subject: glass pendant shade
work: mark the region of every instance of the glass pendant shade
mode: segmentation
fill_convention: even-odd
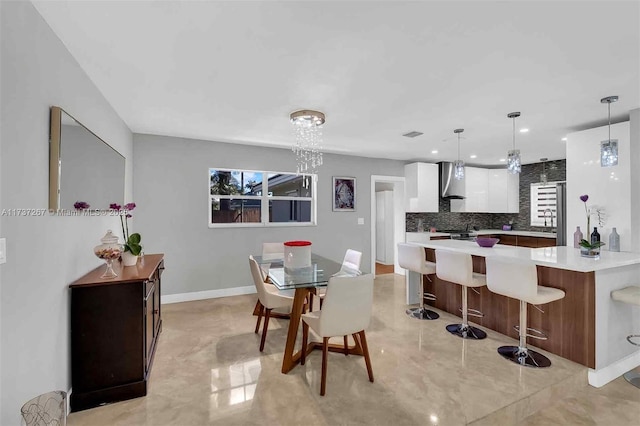
[[[541,158],[543,169],[542,173],[540,175],[540,182],[544,185],[546,185],[548,182],[548,176],[546,172],[546,161],[549,159],[545,158]]]
[[[507,169],[510,174],[517,174],[521,173],[521,163],[520,150],[516,149],[515,136],[516,135],[515,128],[515,119],[521,115],[520,112],[513,112],[506,115],[513,120],[513,148],[508,151],[507,164]]]
[[[521,173],[521,165],[520,150],[515,149],[508,151],[507,164],[507,168],[510,174],[516,174]]]
[[[600,153],[601,160],[600,162],[602,167],[607,167],[616,166],[618,163],[618,139],[611,139],[611,115],[610,111],[612,102],[618,102],[618,96],[609,96],[601,99],[601,103],[608,103],[608,129],[609,135],[608,140],[602,141]]]
[[[618,163],[618,142],[617,138],[612,140],[604,141],[601,142],[601,166],[604,167],[616,166]]]
[[[458,146],[457,144],[458,152],[457,161],[454,162],[454,177],[456,180],[460,180],[464,179],[465,175],[465,170],[464,161],[460,160],[460,135],[465,129],[455,129],[453,133],[457,134],[457,138]]]
[[[465,175],[465,170],[464,161],[460,160],[458,160],[454,162],[454,175],[455,179],[460,180],[464,179]]]

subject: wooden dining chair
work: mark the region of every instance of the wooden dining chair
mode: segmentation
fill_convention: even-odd
[[[260,327],[260,323],[263,316],[265,317],[260,346],[260,352],[262,352],[265,344],[269,320],[272,315],[272,310],[279,308],[291,308],[293,300],[291,296],[280,294],[275,286],[264,283],[262,272],[259,265],[253,256],[249,256],[249,262],[252,275],[258,295],[259,309],[258,316],[254,333],[258,333]]]
[[[325,395],[326,385],[328,345],[330,337],[344,336],[344,353],[348,356],[348,345],[347,339],[349,335],[353,336],[356,346],[361,346],[365,361],[370,382],[374,381],[372,368],[365,334],[365,330],[369,327],[371,319],[373,298],[373,275],[368,274],[352,277],[333,277],[329,279],[325,300],[320,311],[310,312],[302,315],[303,325],[303,337],[301,359],[301,365],[305,364],[309,330],[310,326],[323,340],[321,383],[320,395]]]

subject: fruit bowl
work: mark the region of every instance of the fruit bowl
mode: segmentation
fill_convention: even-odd
[[[499,242],[499,238],[481,237],[476,237],[476,242],[480,247],[484,247],[489,248],[494,246],[495,244]]]

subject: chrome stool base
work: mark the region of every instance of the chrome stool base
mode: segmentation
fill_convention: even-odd
[[[535,368],[545,368],[551,366],[551,361],[545,356],[539,353],[529,349],[516,346],[500,346],[497,350],[500,355],[508,360],[520,365],[523,366]]]
[[[425,320],[434,320],[440,318],[439,314],[434,311],[427,309],[423,307],[419,307],[417,308],[407,309],[406,312],[407,315],[416,319]]]
[[[485,339],[487,336],[486,332],[476,327],[468,325],[464,328],[462,324],[451,324],[446,326],[447,331],[461,338],[468,339],[478,340]]]
[[[640,373],[637,373],[633,371],[632,371],[625,373],[623,376],[627,382],[638,388],[640,388]]]

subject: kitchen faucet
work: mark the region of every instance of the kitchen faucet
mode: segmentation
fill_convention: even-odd
[[[547,214],[545,213],[549,212],[550,216],[550,227],[554,228],[553,227],[553,212],[550,208],[546,208],[543,213],[544,217],[544,225],[546,228],[547,224]]]

